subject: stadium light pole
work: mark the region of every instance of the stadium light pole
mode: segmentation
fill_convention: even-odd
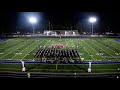
[[[37,22],[37,18],[35,17],[31,17],[30,16],[29,21],[32,25],[33,33],[34,36],[34,24],[38,23]]]
[[[89,21],[92,25],[92,35],[93,33],[93,24],[97,21],[96,17],[91,17],[90,16]]]

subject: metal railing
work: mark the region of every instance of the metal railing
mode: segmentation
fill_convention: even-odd
[[[118,73],[50,73],[36,72],[26,73],[28,72],[0,72],[0,78],[119,78],[120,77],[120,73],[116,72]]]

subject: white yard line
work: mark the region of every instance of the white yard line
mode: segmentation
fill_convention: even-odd
[[[114,39],[111,39],[107,41],[110,41],[118,45],[119,44],[120,45],[120,43],[118,43],[118,42],[113,40]]]
[[[49,42],[52,40],[48,40],[44,45],[44,46]]]
[[[23,52],[29,47],[33,45],[35,42],[36,44],[36,41],[23,50]],[[23,60],[24,57],[27,56],[28,53],[24,56],[23,57],[21,60]],[[29,53],[35,48],[37,47],[37,46],[33,48]]]
[[[98,52],[93,48],[89,45],[86,43],[88,42],[84,42],[90,47],[97,53],[100,53]],[[103,57],[101,58],[106,59],[102,56],[99,57]],[[90,43],[94,44],[91,42],[90,42]]]
[[[118,60],[118,59],[114,57],[114,56],[110,54],[100,47],[98,47],[98,46],[94,44],[96,47],[100,48],[108,54],[114,58]],[[99,44],[100,44],[100,43],[99,42]]]
[[[89,56],[89,52],[84,48],[86,47],[83,47],[79,42],[79,46],[80,44],[83,48],[88,54]],[[90,57],[94,60],[96,59],[92,58],[94,57],[90,55]]]
[[[68,46],[72,47],[70,45],[72,44],[68,44],[66,41],[68,40],[66,38],[65,42],[68,48]],[[68,42],[72,40],[70,38],[70,40]]]
[[[44,46],[50,41],[52,40],[48,40],[43,46]]]
[[[22,59],[19,60],[23,60],[28,54],[29,53],[32,51],[33,51],[34,48],[38,47],[36,45],[33,49],[26,54],[24,55]],[[32,44],[33,45],[35,42]],[[31,45],[30,44],[30,46],[31,46]],[[28,47],[27,46],[27,48],[28,48]],[[24,48],[24,50],[25,50],[25,49]]]
[[[116,53],[115,51],[108,47],[106,48],[108,48],[112,51]],[[102,44],[100,42],[97,43]]]
[[[14,43],[10,42],[8,43],[7,43],[5,47],[1,48],[0,49],[0,50],[5,48],[11,45],[14,45],[12,44]]]
[[[112,51],[116,53],[118,52],[116,52],[109,47],[106,48],[108,48]]]
[[[23,60],[27,55],[29,53],[33,51],[33,49],[34,49],[38,46],[35,46],[32,50],[27,53],[21,60]],[[43,39],[43,41],[38,44],[38,45],[44,41]],[[49,42],[48,40],[47,44]],[[46,45],[45,43],[44,47]]]
[[[85,48],[86,47],[84,47],[81,45],[88,54],[89,54]],[[95,61],[95,57],[94,59],[92,55],[90,55],[91,56]],[[83,41],[82,40],[82,42],[83,42]]]
[[[22,42],[20,41],[15,42],[17,41],[11,41],[13,42],[8,42],[5,47],[1,48],[0,49],[0,50],[6,48],[11,45],[12,45],[16,44],[17,46],[17,43]],[[15,44],[13,44],[13,43],[14,43]]]
[[[65,42],[68,48],[68,45],[66,41],[66,40],[65,38]]]
[[[110,46],[119,50],[120,50],[119,48],[117,48],[114,46],[110,44],[108,45]],[[108,42],[107,40],[106,42]]]
[[[23,43],[21,46],[12,51],[5,55],[0,58],[0,59],[4,57],[13,52],[19,48],[23,46]],[[14,47],[16,47],[15,45]],[[20,45],[20,44],[19,43],[19,45]],[[13,48],[13,47],[12,46],[12,48]]]
[[[69,45],[66,41],[65,39],[65,42],[68,48]]]
[[[69,40],[71,41],[73,46],[75,46],[75,43],[74,45],[73,40]]]
[[[53,39],[52,44],[55,44],[55,41]]]
[[[0,50],[8,47],[8,46],[10,46],[10,45],[14,45],[14,44],[10,44],[10,42],[6,44],[10,44],[10,45],[8,45],[2,48],[0,48]],[[12,47],[9,48],[4,51],[9,50]],[[15,45],[17,45],[16,43]],[[18,42],[15,42],[18,43]],[[20,42],[20,41],[19,41]]]
[[[10,43],[12,41],[10,40],[8,41],[0,42],[0,46],[6,44]]]
[[[20,53],[22,53],[26,48],[30,46],[30,45],[27,46],[27,47],[23,49]],[[18,54],[16,54],[11,58],[10,59],[10,60],[16,56]],[[24,47],[27,43],[28,44],[27,42],[24,46],[23,44]]]

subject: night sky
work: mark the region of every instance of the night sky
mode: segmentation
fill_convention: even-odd
[[[37,12],[40,13],[42,16],[41,22],[40,20],[38,27],[37,25],[38,28],[39,26],[38,30],[39,28],[40,30],[40,26],[39,25],[43,25],[44,24],[48,25],[49,20],[53,26],[54,27],[56,25],[61,25],[65,26],[65,25],[69,27],[72,26],[73,26],[73,30],[76,24],[81,23],[83,24],[83,28],[85,31],[89,29],[88,27],[91,27],[86,25],[89,23],[87,21],[88,17],[94,15],[92,16],[97,16],[98,18],[98,22],[96,24],[96,29],[99,31],[105,31],[109,25],[109,29],[114,32],[120,32],[119,28],[120,24],[119,22],[120,20],[120,16],[119,12]],[[24,19],[25,17],[21,17],[23,16],[19,15],[19,12],[5,12],[7,13],[2,13],[0,18],[1,20],[1,26],[2,30],[0,30],[0,32],[8,33],[9,32],[15,32],[16,30],[16,26],[20,25],[20,26],[25,22],[28,23],[25,21],[24,20],[26,19]],[[26,26],[30,27],[27,23],[26,25]],[[19,20],[22,18],[23,19],[23,21]],[[61,27],[58,29],[62,29]],[[22,27],[25,27],[25,23],[24,26]],[[29,31],[29,28],[28,29]]]

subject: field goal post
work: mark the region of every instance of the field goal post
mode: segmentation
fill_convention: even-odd
[[[91,73],[91,62],[89,62],[88,73]]]
[[[26,70],[25,66],[25,62],[21,60],[20,59],[22,66],[22,72],[25,72]]]

